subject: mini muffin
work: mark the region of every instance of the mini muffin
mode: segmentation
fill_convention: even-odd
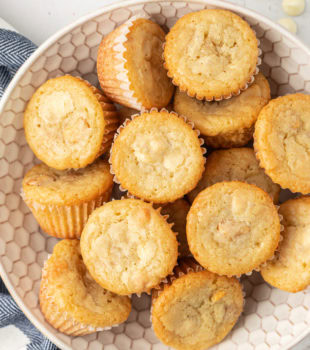
[[[190,250],[197,261],[204,267],[210,271],[222,275],[238,275],[251,272],[273,256],[280,240],[280,222],[277,210],[268,194],[256,186],[237,181],[217,183],[200,192],[194,201],[187,216],[187,237]]]
[[[283,188],[287,188],[293,192],[299,192],[306,194],[310,192],[310,121],[310,95],[298,94],[288,95],[272,100],[264,107],[260,113],[255,127],[254,140],[254,147],[257,157],[260,162],[260,166],[264,168],[266,173],[274,182],[279,184]]]
[[[139,110],[146,108],[147,109],[154,107],[161,108],[167,106],[172,97],[174,88],[163,65],[163,43],[165,39],[165,34],[159,25],[145,18],[132,18],[117,28],[106,36],[101,43],[98,50],[97,65],[98,77],[100,84],[106,95],[116,102],[131,108]]]
[[[280,243],[279,248],[275,255],[275,259],[267,263],[267,265],[261,269],[261,273],[265,281],[277,288],[290,292],[298,292],[310,285],[310,201],[310,197],[299,197],[301,198],[289,200],[281,205],[279,212],[283,217],[284,232],[282,233],[283,239]]]
[[[237,15],[229,11],[216,9],[208,9],[187,14],[178,20],[167,35],[164,51],[165,66],[168,71],[168,75],[173,79],[173,83],[179,87],[181,91],[186,91],[189,96],[210,100],[228,98],[246,88],[248,83],[253,81],[253,75],[257,72],[258,54],[259,56],[258,43],[255,34],[248,24]]]
[[[96,162],[83,169],[75,170],[61,171],[50,168],[44,164],[36,165],[27,172],[23,180],[23,196],[26,203],[42,228],[46,233],[59,238],[79,238],[89,216],[94,209],[110,199],[113,185],[113,177],[110,172],[110,167],[107,161],[99,159]]]
[[[205,160],[201,146],[201,142],[192,127],[176,115],[166,111],[143,113],[125,126],[115,140],[111,150],[111,157],[112,167],[117,179],[123,188],[127,190],[133,195],[155,203],[162,203],[171,202],[182,197],[196,186],[202,175]]]
[[[123,199],[109,202],[94,211],[90,217],[82,233],[81,240],[81,250],[84,262],[93,278],[104,288],[121,295],[128,295],[134,293],[148,292],[173,270],[177,260],[178,246],[176,238],[169,225],[161,215],[159,211],[154,209],[151,204],[135,199]]]
[[[239,147],[248,143],[253,135],[255,122],[261,109],[267,104],[270,99],[270,88],[267,80],[260,72],[250,87],[239,95],[227,100],[210,102],[200,101],[191,97],[177,89],[174,99],[174,109],[178,114],[186,116],[190,121],[194,122],[195,126],[202,134],[207,145],[217,148],[222,148]]]
[[[39,159],[52,168],[60,170],[72,168],[76,169],[84,167],[93,162],[96,158],[109,149],[115,132],[119,124],[118,115],[114,106],[99,90],[84,80],[67,75],[48,80],[35,92],[27,106],[24,116],[24,126],[26,139],[31,149]]]
[[[89,274],[83,262],[80,252],[79,240],[62,240],[55,245],[52,255],[45,264],[42,273],[42,277],[39,296],[41,310],[45,318],[53,327],[66,334],[74,336],[84,335],[96,332],[124,322],[128,317],[131,310],[131,302],[129,298],[124,296],[119,296],[104,289],[97,284]]]
[[[172,230],[177,233],[177,239],[179,243],[179,256],[184,257],[191,255],[188,247],[186,235],[186,217],[190,208],[189,203],[183,199],[179,199],[174,202],[165,204],[162,205],[161,214],[164,215],[168,215],[167,222],[173,224]]]
[[[206,349],[222,341],[236,323],[243,309],[243,297],[242,288],[239,282],[236,278],[229,278],[225,276],[219,276],[208,271],[201,271],[201,267],[192,259],[186,258],[175,268],[174,275],[168,277],[167,283],[162,283],[159,290],[153,290],[152,295],[152,306],[151,317],[154,331],[157,336],[164,344],[180,350],[201,350]]]
[[[211,154],[207,159],[204,172],[202,178],[195,189],[188,194],[187,196],[192,203],[198,194],[198,193],[207,187],[219,182],[226,181],[240,181],[255,185],[259,187],[269,194],[275,203],[278,202],[280,190],[280,186],[273,183],[269,177],[264,172],[262,168],[260,168],[253,149],[249,148],[232,148],[234,149],[222,150],[217,150],[211,153]]]

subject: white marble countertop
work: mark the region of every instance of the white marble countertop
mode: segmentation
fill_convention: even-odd
[[[64,26],[74,21],[81,16],[109,4],[119,2],[119,0],[26,0],[0,0],[0,16],[14,27],[21,33],[38,45]],[[288,16],[282,11],[281,4],[282,0],[228,0],[256,11],[276,21],[281,18]],[[27,338],[23,339],[19,331],[11,327],[0,331],[0,350],[20,350],[26,348]],[[300,16],[294,18],[298,26],[297,36],[305,43],[310,46],[310,1],[306,0],[307,4],[305,12]],[[310,350],[310,336],[309,336],[291,350]],[[17,338],[22,341],[16,342]]]

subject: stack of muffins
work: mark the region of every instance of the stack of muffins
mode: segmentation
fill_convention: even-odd
[[[159,25],[145,18],[132,18],[104,38],[98,50],[97,71],[102,91],[80,78],[67,75],[46,81],[32,96],[24,115],[25,134],[29,145],[41,163],[28,171],[23,181],[23,198],[46,233],[62,239],[44,265],[40,293],[40,307],[47,321],[60,331],[73,336],[97,332],[125,321],[131,311],[131,294],[152,293],[152,322],[155,333],[162,342],[178,349],[205,349],[221,341],[237,322],[243,307],[243,291],[237,277],[259,269],[265,281],[276,287],[294,293],[310,285],[310,198],[303,195],[278,206],[280,187],[304,194],[310,193],[310,96],[297,94],[277,98],[271,101],[268,81],[258,70],[260,52],[255,34],[247,23],[232,12],[212,9],[190,13],[179,19],[166,36]],[[122,198],[111,201],[112,186],[125,192]],[[254,132],[254,148],[243,147],[251,141]]]

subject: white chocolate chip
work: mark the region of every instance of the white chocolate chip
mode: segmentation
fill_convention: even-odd
[[[164,161],[163,164],[166,169],[174,171],[174,170],[184,162],[184,156],[180,153],[170,153],[164,157]]]
[[[303,12],[305,8],[305,0],[283,0],[282,3],[282,7],[285,13],[290,16],[297,16],[303,13]]]
[[[281,18],[283,19],[279,19],[278,22],[279,24],[292,33],[296,34],[297,32],[297,25],[295,21],[293,19],[289,18]]]

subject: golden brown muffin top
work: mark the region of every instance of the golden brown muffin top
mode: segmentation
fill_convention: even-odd
[[[270,99],[270,88],[267,80],[260,72],[255,78],[253,84],[239,95],[226,100],[209,102],[205,101],[201,101],[187,95],[188,94],[177,89],[174,98],[174,109],[179,115],[183,115],[193,122],[203,135],[208,136],[215,136],[227,133],[238,131],[242,129],[251,127],[255,122],[261,109],[267,104]]]
[[[180,18],[167,34],[164,52],[165,65],[168,71],[168,75],[172,77],[174,82],[183,91],[187,91],[192,97],[211,99],[230,95],[234,92],[238,92],[249,80],[255,72],[258,58],[258,43],[255,34],[248,24],[237,15],[227,10],[207,9],[187,14]]]
[[[304,194],[310,193],[310,139],[309,135],[310,131],[310,96],[303,94],[293,94],[280,97],[269,102],[261,111],[255,126],[254,141],[254,148],[261,165],[272,180],[283,188],[287,188],[294,192],[300,192]]]
[[[143,113],[130,122],[122,129],[113,144],[111,154],[112,166],[118,180],[124,188],[137,197],[157,203],[171,202],[181,197],[195,187],[203,172],[205,162],[199,139],[196,132],[182,119],[172,113],[152,111]]]
[[[123,322],[128,318],[131,308],[131,300],[127,297],[117,295],[104,289],[97,284],[89,274],[83,262],[80,252],[80,247],[79,240],[62,240],[56,244],[52,254],[45,264],[43,271],[40,292],[40,299],[48,299],[55,304],[59,311],[65,313],[65,312],[77,322],[87,325],[91,325],[95,327],[102,327],[109,326]]]
[[[94,92],[92,88],[83,80],[72,76],[66,75],[46,81],[34,94],[27,106],[24,116],[24,125],[26,138],[29,145],[38,158],[51,167],[61,170],[71,168],[79,168],[84,167],[93,161],[97,156],[100,151],[103,140],[105,128],[105,121],[102,107],[98,99],[102,97],[109,108],[108,100],[94,88],[98,92],[98,96]],[[111,111],[114,110],[113,104],[110,104]]]
[[[152,321],[154,330],[156,334],[165,344],[181,350],[200,350],[205,349],[221,341],[233,327],[242,311],[243,305],[243,298],[241,285],[236,278],[230,278],[223,276],[219,276],[208,271],[202,271],[198,272],[190,272],[174,280],[171,285],[165,285],[164,290],[160,292],[158,298],[153,298],[152,313]]]
[[[252,271],[272,257],[280,239],[280,222],[277,210],[268,194],[256,186],[237,181],[220,182],[206,188],[195,198],[187,217],[187,237],[190,250],[195,258],[202,266],[215,273],[226,275],[238,275]]]
[[[82,233],[81,240],[81,249],[84,261],[91,274],[97,282],[105,288],[119,294],[124,295],[148,291],[158,283],[171,272],[176,263],[178,253],[177,248],[177,240],[168,223],[152,205],[136,199],[122,199],[106,203],[92,213]]]
[[[300,197],[300,198],[288,200],[280,206],[279,212],[283,217],[284,232],[282,232],[283,240],[279,243],[279,248],[275,254],[275,259],[267,263],[267,266],[263,267],[261,271],[263,278],[269,283],[277,288],[290,292],[297,292],[306,288],[310,283],[310,197]]]
[[[235,148],[224,150],[217,150],[211,153],[207,159],[203,175],[196,188],[187,195],[191,202],[193,202],[196,196],[204,189],[218,182],[227,181],[243,181],[258,186],[270,195],[275,203],[277,203],[280,191],[280,186],[273,183],[269,177],[265,173],[263,169],[259,167],[259,163],[255,156],[254,149],[243,147],[245,148]]]
[[[84,168],[76,170],[61,171],[53,169],[42,163],[31,168],[26,174],[23,180],[23,189],[26,201],[34,201],[42,204],[73,205],[79,204],[96,198],[107,190],[111,188],[113,183],[113,177],[110,171],[110,167],[107,161],[99,159],[96,162]]]

